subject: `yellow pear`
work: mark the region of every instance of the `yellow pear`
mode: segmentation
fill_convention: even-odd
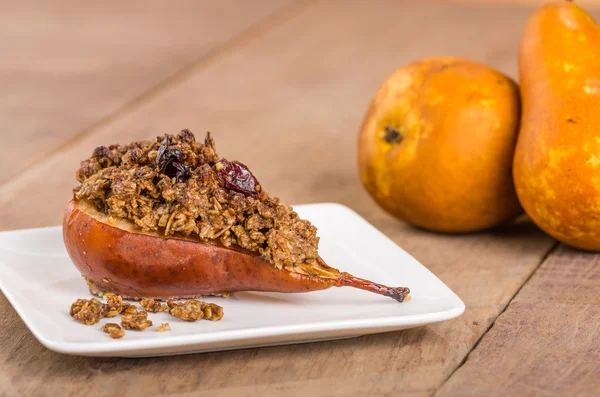
[[[590,15],[574,3],[564,1],[542,6],[529,18],[521,42],[519,54],[519,66],[523,104],[522,121],[514,161],[514,180],[518,196],[525,211],[538,226],[553,237],[569,245],[586,250],[600,250],[600,28]]]
[[[379,205],[397,218],[413,225],[436,231],[449,232],[469,232],[488,228],[509,221],[521,212],[512,181],[512,163],[519,125],[520,103],[518,87],[511,79],[489,67],[468,60],[448,57],[423,59],[400,68],[386,80],[375,95],[360,130],[358,149],[360,177],[364,186]]]

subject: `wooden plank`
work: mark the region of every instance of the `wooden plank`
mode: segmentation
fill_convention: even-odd
[[[0,121],[3,152],[0,161],[0,184],[68,142],[74,137],[141,96],[148,90],[173,76],[265,17],[290,4],[293,0],[264,0],[249,2],[230,0],[216,2],[180,1],[173,4],[159,0],[149,1],[124,1],[112,0],[97,3],[74,1],[11,1],[2,3],[0,15],[0,84],[3,94],[0,98]]]
[[[319,6],[336,15],[323,16],[312,10],[314,17],[326,21],[321,29],[308,29],[307,16],[293,27],[282,27],[282,37],[252,45],[199,67],[198,74],[167,93],[166,99],[149,97],[134,108],[152,108],[153,117],[149,118],[147,111],[127,114],[84,136],[77,144],[61,149],[11,183],[0,188],[0,229],[41,226],[60,223],[62,208],[74,183],[73,175],[81,159],[86,158],[97,145],[146,137],[186,127],[199,132],[209,129],[216,133],[225,156],[248,159],[255,168],[260,164],[279,164],[261,168],[261,179],[280,183],[283,177],[303,178],[308,166],[322,168],[332,184],[341,185],[356,179],[354,154],[357,131],[369,101],[382,80],[396,68],[412,60],[436,54],[453,54],[489,64],[512,76],[516,75],[516,50],[527,11],[510,9],[490,9],[479,6],[463,6],[428,1],[418,5],[409,2],[382,1],[376,8],[361,1],[353,1],[346,11],[333,12],[339,5],[334,1]],[[324,190],[314,190],[328,181],[325,175],[308,190],[303,186],[286,184],[277,192],[286,200],[300,202],[328,199],[355,205],[344,193],[326,197]],[[45,191],[48,196],[43,206],[32,208],[22,197],[26,191]],[[387,10],[401,14],[392,26],[377,26],[377,18],[383,18]],[[299,152],[307,152],[302,161],[287,161],[283,170],[279,161]],[[348,167],[348,180],[339,180],[338,169]],[[260,145],[279,144],[274,138],[282,143],[265,154]],[[415,31],[427,33],[414,40]],[[175,100],[174,92],[184,97]],[[20,210],[25,204],[29,207],[27,211]]]
[[[533,5],[538,6],[551,2],[551,0],[447,0],[459,3],[474,3],[494,5],[501,5],[506,6],[507,4],[514,5],[518,5],[529,6]],[[600,8],[600,5],[597,0],[576,0],[577,4],[578,4],[587,8]]]
[[[162,394],[227,396],[282,395],[298,396],[387,395],[430,396],[459,364],[541,260],[554,242],[526,221],[492,232],[455,236],[428,233],[408,227],[386,216],[370,199],[360,185],[355,165],[357,131],[369,101],[379,84],[395,68],[414,59],[435,54],[454,54],[487,63],[514,76],[516,47],[528,10],[507,8],[501,9],[424,1],[381,1],[375,5],[369,0],[349,2],[322,1],[300,10],[291,19],[209,64],[162,95],[144,100],[131,112],[95,130],[70,147],[56,153],[0,189],[0,225],[1,229],[58,224],[80,159],[88,156],[96,145],[150,137],[187,127],[200,134],[208,128],[215,134],[220,154],[246,162],[268,190],[289,203],[335,201],[352,207],[428,267],[461,296],[469,308],[458,320],[411,330],[341,341],[185,356],[134,360],[77,358],[52,353],[36,343],[5,300],[0,300],[1,324],[10,336],[0,341],[0,387],[7,379],[15,389],[27,395],[43,389],[49,394],[131,395]]]
[[[579,252],[562,246],[547,259],[514,299],[461,368],[453,375],[436,396],[588,396],[597,395],[600,378],[600,258],[597,254]]]

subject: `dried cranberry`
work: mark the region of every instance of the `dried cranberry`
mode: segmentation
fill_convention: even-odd
[[[260,186],[258,181],[250,171],[247,166],[237,161],[228,162],[225,158],[219,161],[224,166],[219,170],[219,174],[226,188],[247,195],[257,198],[260,193]]]

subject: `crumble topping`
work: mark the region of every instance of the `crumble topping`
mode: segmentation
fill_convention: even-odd
[[[194,235],[205,241],[217,239],[226,247],[234,245],[259,253],[276,267],[292,268],[296,265],[314,263],[317,257],[318,240],[315,227],[305,220],[299,218],[292,208],[269,196],[248,169],[241,163],[220,158],[216,151],[214,141],[208,133],[203,143],[197,142],[190,131],[184,130],[176,135],[166,135],[147,141],[137,141],[127,145],[112,145],[97,147],[90,158],[83,161],[76,175],[80,185],[73,190],[75,199],[89,201],[101,212],[114,217],[126,219],[134,223],[144,231],[158,231],[167,236],[177,233],[187,236]]]

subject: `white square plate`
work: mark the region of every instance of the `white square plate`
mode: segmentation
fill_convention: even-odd
[[[67,311],[76,298],[90,298],[86,284],[69,259],[63,244],[61,227],[0,232],[0,288],[31,331],[42,344],[54,351],[73,355],[138,357],[201,352],[342,338],[403,329],[456,318],[465,310],[464,303],[441,281],[422,265],[353,211],[339,204],[312,204],[294,207],[300,216],[310,220],[318,229],[321,256],[330,265],[358,276],[391,286],[408,286],[411,290],[411,300],[400,304],[393,299],[348,287],[301,294],[257,293],[251,292],[235,293],[229,298],[206,298],[224,307],[225,316],[219,322],[201,321],[189,324],[164,313],[148,314],[155,325],[142,332],[128,331],[122,339],[114,340],[100,330],[102,325],[119,319],[105,319],[93,326],[85,326],[72,319]],[[170,322],[172,331],[156,333],[156,326],[163,322]]]

